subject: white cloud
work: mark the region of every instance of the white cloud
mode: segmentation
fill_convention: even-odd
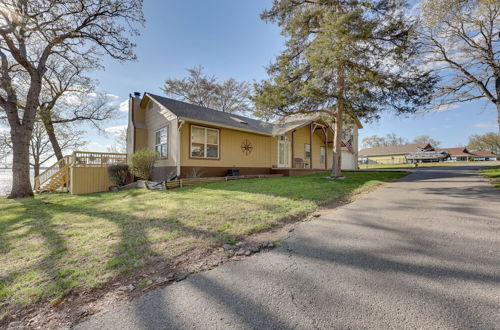
[[[114,126],[106,128],[105,127],[105,131],[114,134],[118,134],[122,132],[127,129],[127,125],[117,125],[119,126]]]
[[[128,99],[120,103],[119,108],[120,111],[124,112],[128,112],[129,108],[129,101]]]
[[[494,121],[489,121],[491,122],[478,122],[473,125],[474,128],[487,129],[492,129],[497,128],[498,124]]]
[[[450,110],[455,109],[459,107],[457,104],[445,104],[441,105],[437,105],[433,106],[432,111],[439,112],[447,111]]]
[[[118,96],[114,94],[109,93],[99,94],[95,92],[85,93],[87,92],[74,91],[70,91],[72,92],[66,92],[63,94],[62,101],[68,104],[69,105],[77,106],[81,105],[89,98],[96,98],[100,95],[101,95],[108,98],[110,104],[114,104],[114,100],[118,99]],[[123,112],[124,110],[119,109]]]
[[[83,93],[75,92],[64,92],[62,98],[61,96],[62,101],[68,104],[68,105],[72,105],[77,106],[82,104],[82,99],[81,94]]]

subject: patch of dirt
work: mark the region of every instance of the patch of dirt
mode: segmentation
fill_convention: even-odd
[[[249,235],[228,250],[223,247],[205,248],[194,248],[174,258],[175,262],[160,262],[140,269],[131,274],[120,275],[102,286],[88,291],[75,291],[55,301],[43,300],[27,307],[7,312],[0,316],[0,329],[48,329],[68,327],[75,325],[95,314],[107,311],[144,294],[154,289],[169,286],[183,280],[189,275],[211,269],[228,262],[241,260],[255,254],[268,252],[276,245],[280,244],[287,235],[304,222],[312,221],[333,209],[351,202],[366,193],[374,190],[381,185],[376,185],[355,194],[344,200],[341,200],[318,209],[314,212],[284,219],[276,226],[266,231]],[[245,255],[246,250],[255,250],[250,253]],[[273,242],[272,246],[268,246],[267,242]]]

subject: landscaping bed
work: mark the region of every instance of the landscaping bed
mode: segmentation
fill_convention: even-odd
[[[32,199],[0,200],[0,311],[0,325],[23,317],[27,313],[36,316],[37,308],[54,309],[75,298],[93,292],[100,293],[95,297],[102,297],[112,288],[136,289],[145,288],[183,278],[174,272],[181,264],[184,268],[191,263],[200,263],[199,269],[207,269],[207,260],[218,254],[224,244],[233,245],[255,235],[300,220],[323,206],[346,201],[378,184],[399,178],[407,174],[398,172],[345,172],[346,179],[334,180],[326,178],[326,173],[299,177],[281,177],[230,181],[163,191],[151,191],[139,189],[76,196],[60,193],[39,195]],[[145,278],[143,283],[135,283],[133,287],[127,287],[128,282],[144,275],[148,271],[157,274],[157,278],[166,278],[162,283]],[[267,242],[263,248],[272,246]],[[172,273],[172,279],[165,277]]]

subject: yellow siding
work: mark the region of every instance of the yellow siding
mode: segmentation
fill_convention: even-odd
[[[161,107],[154,101],[150,101],[147,106],[145,121],[147,129],[147,135],[146,148],[154,150],[155,144],[155,132],[162,128],[168,127],[168,157],[159,159],[155,162],[155,166],[175,166],[177,156],[176,152],[177,146],[176,137],[177,139],[177,119],[175,115]]]
[[[139,123],[144,123],[145,121],[145,110],[140,107],[140,99],[134,98],[133,99],[133,110],[132,108],[133,113],[132,117],[134,122]]]
[[[97,192],[108,191],[109,187],[114,185],[110,180],[107,171],[107,167],[73,167],[71,170],[71,194],[84,194]]]
[[[136,128],[135,135],[135,150],[137,150],[146,149],[148,146],[148,131],[149,130]]]
[[[220,159],[202,159],[190,158],[190,129],[191,125],[201,126],[201,125],[186,123],[181,130],[181,166],[217,167],[277,167],[277,137],[272,137],[228,129],[224,128],[220,128]],[[295,131],[293,143],[294,157],[305,159],[305,143],[310,144],[310,126],[308,125]],[[322,130],[318,129],[313,136],[312,150],[313,162],[313,168],[318,169],[325,168],[325,164],[320,162],[320,147],[324,146],[324,136]],[[252,151],[249,155],[245,155],[241,149],[241,143],[247,139],[250,141],[253,147]],[[332,151],[327,149],[327,156],[328,166],[331,166],[330,162],[332,155]],[[292,141],[291,131],[285,134]]]
[[[368,163],[371,164],[401,164],[406,163],[405,155],[404,154],[401,154],[397,155],[393,155],[375,156],[371,156],[367,157],[368,159]]]
[[[271,151],[270,155],[271,167],[273,168],[277,168],[277,161],[278,163],[277,154],[277,148],[278,138],[276,137],[272,137],[271,140]]]
[[[190,123],[185,123],[181,130],[181,162],[182,166],[217,167],[271,167],[273,160],[277,157],[272,153],[276,153],[276,139],[270,136],[266,136],[223,128],[220,128],[220,152],[219,150],[220,159],[202,159],[190,158]],[[249,141],[253,148],[250,154],[247,155],[242,152],[241,146],[245,139]],[[202,125],[192,124],[198,126]]]

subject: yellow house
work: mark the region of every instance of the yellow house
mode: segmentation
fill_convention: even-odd
[[[328,170],[332,167],[333,155],[333,142],[334,132],[331,126],[319,118],[292,118],[276,123],[271,123],[211,109],[147,93],[142,96],[136,92],[129,100],[129,123],[127,133],[127,153],[129,157],[134,151],[147,148],[157,150],[159,157],[154,168],[152,180],[156,181],[167,180],[174,177],[211,176],[225,176],[233,172],[243,175],[280,173],[286,175],[298,175]],[[356,118],[353,124],[347,124],[343,136],[342,168],[348,170],[357,169],[358,129],[362,127]]]

